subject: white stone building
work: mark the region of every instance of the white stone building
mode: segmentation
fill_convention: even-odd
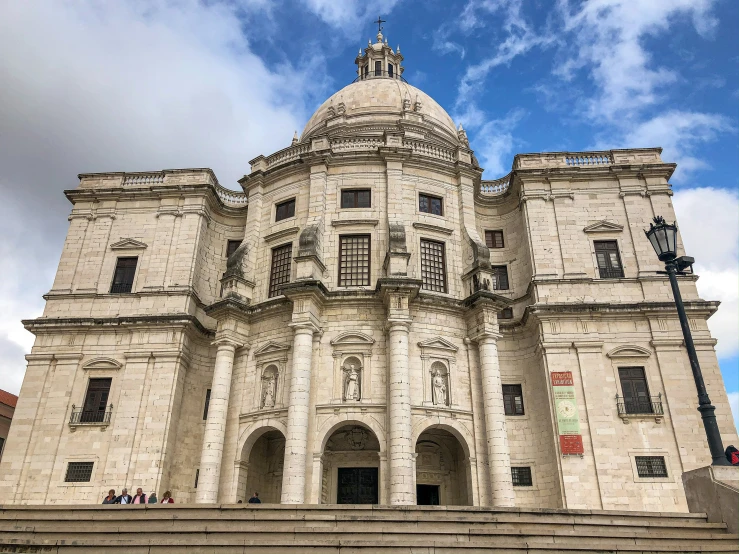
[[[681,473],[710,463],[690,368],[668,282],[643,232],[655,214],[674,220],[669,180],[676,164],[662,162],[660,148],[578,153],[517,154],[507,176],[486,182],[464,132],[434,100],[402,79],[402,55],[379,37],[356,57],[357,80],[327,99],[287,149],[254,159],[238,193],[222,188],[210,169],[80,175],[79,187],[65,192],[73,207],[60,264],[42,316],[24,323],[36,338],[0,468],[0,497],[6,503],[61,504],[100,501],[108,489],[171,490],[176,502],[233,503],[259,491],[263,502],[425,504],[687,511]],[[698,298],[694,275],[680,281],[706,382],[726,445],[738,441],[707,322],[719,304]]]

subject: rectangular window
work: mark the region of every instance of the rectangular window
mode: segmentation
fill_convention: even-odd
[[[350,190],[341,190],[341,208],[371,208],[371,193],[369,189],[354,189]]]
[[[507,266],[492,266],[493,282],[493,290],[509,290],[509,284],[507,270]]]
[[[240,240],[228,240],[227,242],[226,253],[226,258],[230,258],[231,256],[236,250],[240,246],[241,242]]]
[[[524,408],[522,390],[522,386],[520,385],[503,385],[502,387],[503,391],[505,415],[513,416],[516,415],[524,415]]]
[[[623,278],[624,276],[618,249],[617,241],[594,241],[594,245],[600,277],[601,278]]]
[[[338,286],[368,286],[370,283],[370,235],[341,235],[340,240],[339,263],[339,271]]]
[[[375,76],[381,76],[382,74],[382,62],[380,61],[376,61],[375,64]]]
[[[132,288],[137,265],[138,257],[119,257],[117,261],[110,293],[130,293]]]
[[[445,265],[445,243],[421,239],[421,267],[422,289],[440,292],[447,292]]]
[[[443,205],[442,198],[434,196],[423,194],[419,194],[419,211],[422,212],[442,216],[443,214]]]
[[[0,438],[0,456],[2,456],[2,454],[4,446],[5,439],[1,437]]]
[[[650,397],[644,369],[643,367],[627,367],[618,369],[623,394],[624,408],[626,414],[646,414],[653,413],[653,409]]]
[[[390,63],[389,65],[388,63],[388,76],[392,78],[394,75],[394,65]]]
[[[513,486],[533,486],[532,475],[530,467],[511,467],[512,482]]]
[[[276,205],[276,211],[275,222],[280,221],[285,219],[290,218],[295,216],[295,204],[296,200],[294,198],[281,203]]]
[[[205,400],[203,416],[203,420],[207,420],[208,413],[211,394],[211,389],[207,389],[206,392],[205,396]]]
[[[660,456],[635,456],[638,476],[642,478],[666,478],[668,475],[664,457]]]
[[[81,423],[99,423],[105,421],[105,414],[112,381],[112,378],[90,378],[82,412],[79,421]]]
[[[365,64],[363,68],[363,73],[365,77],[368,76],[369,72],[369,65],[367,64]]]
[[[505,308],[500,312],[499,317],[499,319],[512,319],[513,317],[513,312],[512,308],[508,307],[509,308]]]
[[[65,478],[65,482],[89,482],[91,478],[94,462],[68,462]]]
[[[194,485],[194,489],[198,487],[199,475],[199,469],[196,469]]]
[[[272,249],[272,256],[269,291],[269,297],[273,297],[281,295],[281,286],[290,282],[292,251],[292,243],[291,243]]]
[[[485,230],[485,236],[486,246],[491,249],[493,248],[497,249],[504,248],[503,230]]]

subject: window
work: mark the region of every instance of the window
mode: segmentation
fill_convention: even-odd
[[[276,211],[275,222],[280,221],[285,219],[290,218],[295,216],[295,200],[294,198],[287,201],[280,203],[276,205]]]
[[[389,65],[388,63],[388,76],[392,78],[394,75],[394,65],[390,63]]]
[[[363,68],[363,73],[365,77],[367,77],[369,73],[369,64],[365,64]]]
[[[428,195],[424,194],[419,194],[419,211],[422,212],[442,216],[443,212],[442,198]]]
[[[200,468],[196,469],[195,475],[194,488],[196,488],[198,487],[199,475],[199,469]]]
[[[90,482],[94,462],[68,462],[65,478],[65,482]]]
[[[226,253],[226,258],[230,258],[232,254],[236,251],[241,244],[241,241],[237,240],[228,240],[227,242]]]
[[[617,241],[594,241],[594,244],[600,278],[623,278],[624,276],[618,249]]]
[[[99,423],[104,422],[108,399],[112,381],[112,378],[92,378],[89,381],[82,412],[79,418],[79,423]]]
[[[512,482],[513,486],[533,486],[532,475],[530,467],[511,467]]]
[[[635,458],[638,476],[642,478],[666,478],[668,475],[664,457],[660,456],[636,456]]]
[[[206,392],[205,396],[205,400],[203,416],[203,420],[207,420],[208,413],[211,394],[211,389],[207,389]]]
[[[371,191],[368,189],[356,189],[352,190],[341,190],[341,208],[371,208]]]
[[[627,367],[618,369],[622,388],[625,413],[630,414],[646,414],[653,413],[653,409],[650,397],[644,369],[643,367]]]
[[[513,312],[512,308],[508,307],[509,308],[505,308],[500,312],[499,317],[499,319],[512,319],[513,317]]]
[[[281,294],[281,286],[290,282],[291,263],[292,251],[292,243],[291,243],[272,249],[272,258],[269,291],[268,297],[277,296]]]
[[[380,61],[376,61],[375,64],[375,76],[381,76],[382,74],[382,62]]]
[[[132,289],[137,263],[138,257],[122,257],[117,259],[116,266],[110,292],[113,293],[130,293]]]
[[[1,437],[0,438],[0,456],[2,456],[2,454],[4,446],[5,439]]]
[[[440,292],[447,292],[445,273],[445,247],[444,243],[423,239],[421,239],[421,267],[422,289]]]
[[[339,271],[338,286],[366,286],[370,284],[370,235],[342,235],[340,239],[339,264]]]
[[[485,236],[486,246],[489,248],[495,248],[497,249],[504,248],[503,230],[485,230]]]
[[[503,393],[505,415],[513,416],[520,415],[524,415],[524,408],[522,390],[522,386],[520,385],[502,385]]]
[[[507,270],[507,266],[492,266],[493,284],[493,290],[508,290],[509,286]]]

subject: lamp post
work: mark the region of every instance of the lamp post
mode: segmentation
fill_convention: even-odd
[[[645,232],[658,257],[665,265],[666,272],[669,278],[683,334],[685,344],[698,394],[699,405],[698,410],[701,414],[712,459],[712,465],[730,465],[725,456],[723,445],[715,415],[715,407],[712,405],[705,386],[680,292],[676,274],[684,274],[685,269],[692,266],[694,258],[687,256],[677,257],[676,247],[677,231],[677,224],[667,224],[661,216],[657,216],[650,225],[650,229]]]

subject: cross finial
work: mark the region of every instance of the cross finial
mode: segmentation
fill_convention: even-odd
[[[386,22],[386,20],[382,20],[381,17],[378,16],[378,20],[373,23],[378,23],[378,33],[382,31],[382,23]]]

